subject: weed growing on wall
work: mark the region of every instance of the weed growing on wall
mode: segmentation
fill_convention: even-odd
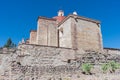
[[[91,70],[93,67],[94,66],[89,63],[83,63],[82,66],[82,70],[84,74],[91,74]]]

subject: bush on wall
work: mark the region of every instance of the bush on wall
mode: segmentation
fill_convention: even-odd
[[[91,70],[93,67],[94,66],[89,63],[83,63],[82,65],[82,69],[83,73],[87,74],[91,74]]]
[[[104,74],[106,72],[109,71],[112,73],[113,73],[117,70],[115,69],[119,69],[120,68],[120,64],[114,61],[110,61],[110,62],[103,64],[102,65],[102,70]]]

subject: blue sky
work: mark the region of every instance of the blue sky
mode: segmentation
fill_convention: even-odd
[[[57,15],[57,11],[61,9],[64,10],[66,16],[76,10],[79,15],[95,19],[101,21],[101,25],[103,37],[103,41],[104,47],[116,48],[120,48],[120,1],[118,0],[0,0],[0,46],[3,46],[8,38],[11,37],[13,41],[13,42],[17,44],[22,38],[29,38],[29,31],[32,29],[36,29],[37,27],[37,20],[38,16],[41,16],[52,17]]]

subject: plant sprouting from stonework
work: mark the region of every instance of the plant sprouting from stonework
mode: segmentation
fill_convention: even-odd
[[[114,61],[110,61],[110,62],[103,64],[102,65],[102,70],[104,73],[108,71],[111,71],[109,72],[114,73],[116,69],[119,69],[120,68],[120,64]]]
[[[102,68],[101,68],[103,72],[104,73],[105,73],[109,70],[110,66],[108,63],[104,63],[106,64],[102,64]]]
[[[91,70],[93,67],[94,66],[89,63],[83,63],[82,66],[82,70],[84,74],[91,74]]]
[[[110,71],[111,73],[116,72],[114,71],[120,67],[120,64],[114,61],[110,61],[109,64],[111,66]]]

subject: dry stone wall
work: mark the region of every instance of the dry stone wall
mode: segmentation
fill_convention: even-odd
[[[120,62],[120,53],[119,55],[120,51],[118,50],[117,50],[103,49],[105,50],[104,52],[86,51],[81,50],[83,49],[75,50],[74,50],[70,48],[61,48],[50,46],[31,45],[21,44],[23,45],[19,45],[17,49],[4,49],[0,50],[0,80],[63,80],[68,79],[72,80],[76,79],[80,80],[81,79],[88,80],[92,79],[92,77],[96,79],[94,80],[102,80],[100,79],[102,75],[101,74],[99,65],[100,65],[103,63],[108,62],[112,60],[114,60],[118,62]],[[96,75],[91,75],[93,76],[88,75],[88,76],[81,74],[81,64],[83,63],[90,63],[94,64],[95,70],[93,70]],[[113,77],[117,79],[116,75],[110,75],[113,76]],[[114,78],[108,78],[111,80]],[[119,73],[120,71],[116,72]],[[114,52],[113,54],[111,53]],[[95,76],[98,75],[100,76]],[[97,74],[96,72],[97,70]],[[107,53],[106,51],[107,50]]]
[[[119,56],[120,52],[120,49],[110,48],[104,48],[104,52],[106,53],[113,54],[118,54]]]
[[[65,48],[62,48],[50,47],[44,46],[29,45],[21,45],[17,48],[21,50],[19,53],[18,51],[19,55],[20,56],[21,56],[19,60],[23,62],[20,62],[24,64],[22,65],[44,65],[42,66],[47,65],[55,65],[53,66],[57,65],[55,66],[60,65],[65,65],[68,59],[75,59],[75,51],[71,49],[67,48],[63,49]],[[25,57],[22,57],[23,56]]]
[[[11,80],[10,77],[11,73],[10,69],[11,71],[11,65],[10,67],[12,60],[12,56],[16,51],[16,49],[10,49],[4,48],[0,50],[0,80]]]

